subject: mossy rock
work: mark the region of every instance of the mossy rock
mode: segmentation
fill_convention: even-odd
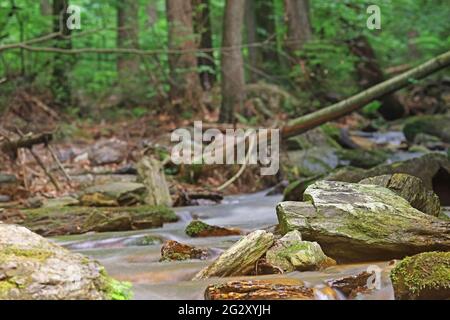
[[[66,207],[58,208],[54,207],[23,210],[19,214],[11,216],[8,211],[0,213],[0,220],[10,223],[19,224],[28,228],[34,232],[44,236],[55,236],[81,234],[92,231],[101,232],[138,230],[161,227],[165,222],[175,222],[179,219],[172,209],[162,206],[136,206],[134,207],[119,207],[103,208],[81,207]]]
[[[198,220],[194,220],[189,223],[185,230],[186,234],[191,237],[218,237],[223,236],[240,235],[241,231],[237,229],[227,228],[216,226],[209,225],[203,222]]]
[[[14,225],[0,224],[0,299],[13,300],[96,300],[127,299],[131,298],[131,285],[117,281],[108,276],[104,268],[98,263],[80,254],[75,254],[35,234],[23,227]]]
[[[374,185],[368,185],[329,181],[320,181],[307,188],[304,197],[306,202],[282,202],[277,207],[277,212],[280,231],[284,234],[293,230],[300,231],[304,240],[319,242],[326,255],[340,262],[345,262],[394,259],[427,251],[440,250],[450,250],[450,222],[439,219],[423,213],[414,208],[405,200],[388,189]]]
[[[266,256],[266,260],[269,264],[277,267],[281,269],[285,272],[291,272],[296,270],[301,271],[307,271],[320,270],[329,266],[336,264],[336,262],[326,256],[323,252],[319,244],[315,242],[302,241],[300,233],[297,231],[293,231],[288,233],[282,238],[276,242],[274,246],[267,251]]]
[[[386,175],[374,177],[362,180],[360,184],[367,184],[378,185],[389,189],[406,200],[415,208],[427,214],[434,216],[439,216],[441,209],[439,197],[432,191],[426,189],[423,183],[419,178],[405,174],[395,174],[391,175]]]
[[[450,141],[450,115],[422,115],[424,116],[419,116],[408,119],[403,129],[403,131],[406,137],[410,142],[414,142],[417,135],[422,134],[426,134],[431,135],[437,137],[443,141],[449,143]]]
[[[81,205],[85,206],[100,207],[107,207],[128,206],[145,203],[144,199],[147,194],[147,189],[144,184],[128,182],[118,182],[90,187],[84,190],[79,199]]]
[[[351,150],[345,149],[337,150],[337,154],[342,164],[348,165],[359,168],[368,169],[372,168],[383,163],[388,159],[388,155],[385,151],[379,150],[369,150],[357,149]]]
[[[315,177],[305,178],[301,178],[289,184],[284,191],[283,195],[284,193],[283,201],[301,201],[303,198],[304,191],[306,190],[308,186],[312,184],[316,181],[321,178],[321,176],[317,176]]]
[[[448,182],[450,178],[450,160],[445,154],[437,153],[429,153],[416,158],[389,164],[383,164],[367,170],[351,167],[338,170],[327,176],[324,180],[334,181],[338,181],[356,183],[371,177],[401,173],[417,177],[423,181],[425,187],[429,190],[433,190],[439,197],[441,201],[441,205],[450,205],[450,190]]]
[[[287,146],[288,150],[304,150],[319,146],[326,146],[335,149],[340,149],[341,147],[335,138],[339,138],[339,129],[334,130],[333,126],[324,126],[319,128],[314,129],[300,135],[287,139]]]
[[[401,300],[446,300],[450,299],[450,252],[427,252],[406,258],[397,264],[391,272],[391,278],[396,299]]]
[[[336,149],[328,147],[314,147],[308,149],[302,150],[290,151],[282,155],[281,163],[283,164],[283,170],[289,179],[301,177],[313,177],[328,174],[338,167],[339,163],[339,159],[336,152]]]

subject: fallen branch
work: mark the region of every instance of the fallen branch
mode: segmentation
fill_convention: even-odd
[[[328,107],[293,120],[282,128],[282,137],[283,139],[298,135],[325,123],[339,118],[365,106],[372,101],[388,94],[396,91],[412,83],[416,79],[420,79],[425,77],[450,65],[450,51],[430,60],[419,66],[389,80],[385,81],[343,101]]]
[[[52,133],[43,133],[41,134],[36,134],[32,135],[32,134],[22,136],[18,139],[13,140],[9,140],[5,142],[4,141],[0,147],[1,151],[9,155],[11,158],[16,159],[17,157],[17,150],[23,148],[31,149],[35,145],[42,144],[47,145],[51,141],[53,137]]]

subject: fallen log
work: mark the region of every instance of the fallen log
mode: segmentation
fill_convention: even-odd
[[[372,101],[388,94],[396,91],[412,83],[414,80],[423,78],[450,65],[450,51],[447,52],[424,63],[417,67],[397,76],[372,87],[345,100],[331,106],[309,114],[292,120],[282,128],[281,133],[283,139],[298,135],[325,123],[334,120],[350,113],[363,107]]]
[[[23,148],[31,149],[35,145],[43,144],[46,145],[51,141],[53,137],[52,133],[42,133],[40,134],[35,134],[25,135],[17,139],[12,140],[8,140],[0,145],[0,150],[14,159],[17,158],[17,150]]]

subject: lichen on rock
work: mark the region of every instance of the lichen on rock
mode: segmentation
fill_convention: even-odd
[[[450,299],[450,252],[428,252],[405,258],[399,262],[391,272],[391,278],[393,285],[396,299],[401,300],[446,299]]]
[[[100,264],[81,255],[73,253],[33,233],[25,228],[14,225],[0,224],[0,299],[15,300],[34,300],[38,299],[53,300],[101,300],[125,298],[131,298],[130,285],[110,278]]]

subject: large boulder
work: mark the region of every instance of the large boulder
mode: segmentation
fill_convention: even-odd
[[[101,265],[79,254],[75,254],[35,234],[23,227],[0,223],[0,299],[23,300],[34,300],[38,299],[51,300],[90,300],[121,299],[130,298],[128,285],[118,282],[109,277]]]
[[[405,136],[410,142],[414,142],[416,137],[421,134],[425,134],[437,137],[445,142],[450,143],[450,114],[444,115],[441,114],[437,115],[427,115],[419,116],[408,119],[403,129]]]
[[[82,206],[105,207],[128,206],[138,204],[143,204],[147,193],[145,185],[139,183],[123,182],[119,182],[115,183],[112,183],[90,187],[84,190],[83,194],[80,197],[80,202]]]
[[[396,299],[401,300],[425,300],[450,299],[450,252],[428,252],[406,258],[397,264],[391,272],[391,278]]]
[[[436,250],[450,250],[450,222],[442,220],[423,213],[414,208],[405,200],[388,189],[373,185],[356,184],[331,181],[318,181],[305,191],[305,202],[282,202],[277,207],[277,211],[280,229],[284,234],[293,230],[300,231],[304,240],[319,242],[326,255],[341,262],[352,261],[384,260],[403,257],[407,255]]]
[[[405,174],[395,174],[391,175],[386,175],[368,178],[361,181],[360,184],[369,184],[381,186],[389,189],[406,200],[415,208],[427,214],[434,216],[439,216],[441,207],[440,206],[440,199],[434,192],[427,189],[419,178]]]
[[[400,173],[411,175],[421,179],[428,190],[433,190],[439,197],[441,201],[441,205],[450,205],[450,185],[448,182],[450,179],[450,160],[445,154],[437,153],[429,153],[417,158],[393,163],[380,165],[371,169],[367,170],[351,167],[342,169],[335,172],[326,177],[326,180],[335,181],[339,181],[356,183],[364,179],[371,177]]]
[[[24,210],[15,210],[11,209],[0,212],[0,221],[12,224],[19,224],[28,228],[34,232],[44,236],[54,236],[80,234],[92,231],[99,232],[139,230],[160,227],[166,222],[174,222],[178,220],[177,216],[170,208],[159,206],[135,206],[137,207],[102,208],[80,207],[55,207]]]
[[[194,280],[204,279],[212,277],[221,277],[245,275],[250,273],[255,267],[256,263],[266,252],[270,248],[274,242],[275,238],[273,234],[262,230],[257,230],[240,239],[240,240],[223,253],[210,265],[198,273],[193,279]]]

